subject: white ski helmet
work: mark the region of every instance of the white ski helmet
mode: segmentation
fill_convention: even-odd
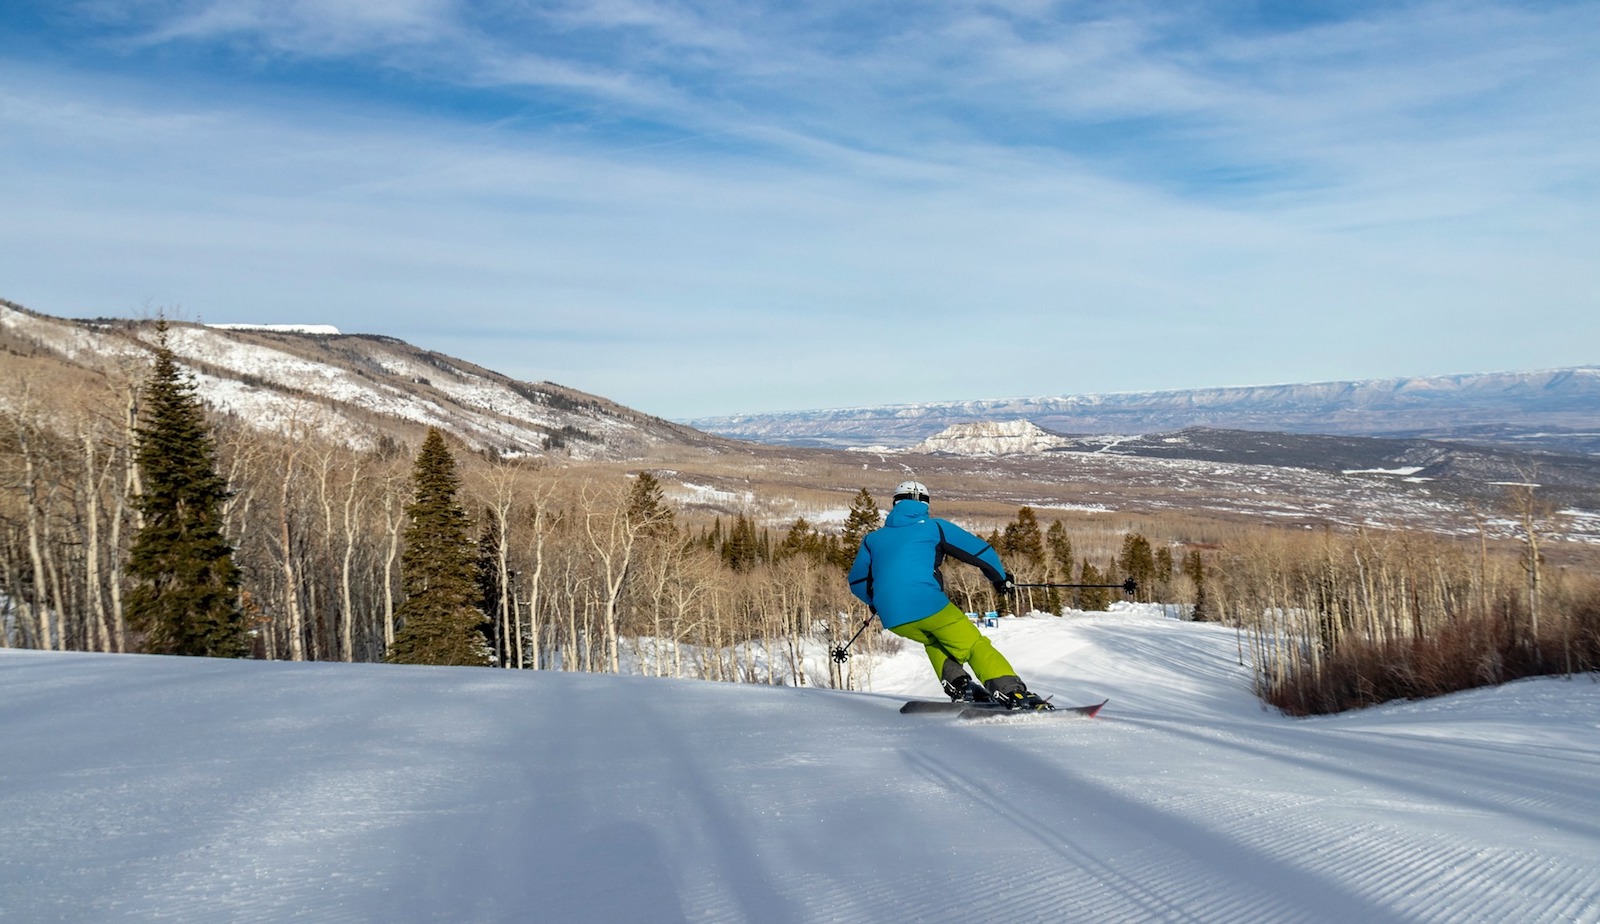
[[[895,488],[893,498],[895,502],[907,499],[914,499],[927,503],[930,499],[928,488],[923,484],[916,481],[904,481]]]

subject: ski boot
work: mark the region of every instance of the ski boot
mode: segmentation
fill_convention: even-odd
[[[1055,709],[1048,701],[1029,691],[1018,676],[1008,675],[988,681],[986,685],[995,702],[1002,704],[1009,709],[1031,711],[1050,711]]]
[[[986,703],[992,701],[989,691],[979,684],[973,682],[971,678],[964,674],[953,680],[942,680],[943,689],[953,702],[974,703]]]

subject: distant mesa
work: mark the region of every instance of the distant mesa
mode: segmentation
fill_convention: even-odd
[[[953,424],[915,447],[916,451],[980,457],[1042,452],[1061,447],[1069,441],[1059,435],[1053,434],[1024,419],[1002,421],[983,421]]]

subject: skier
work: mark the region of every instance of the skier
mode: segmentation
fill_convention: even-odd
[[[986,702],[993,700],[1013,709],[1052,709],[1049,703],[1027,689],[1007,660],[946,596],[940,566],[947,555],[979,568],[1000,595],[1012,590],[1012,584],[997,553],[988,543],[946,520],[929,516],[929,490],[920,482],[908,481],[896,486],[893,506],[883,526],[864,536],[848,575],[850,590],[877,616],[885,629],[923,645],[946,693],[955,701]],[[964,665],[970,665],[983,685],[974,684]]]

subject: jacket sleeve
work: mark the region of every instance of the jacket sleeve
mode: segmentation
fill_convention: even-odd
[[[998,583],[1006,579],[1007,573],[998,554],[988,542],[946,520],[936,520],[940,530],[940,551],[953,558],[979,568],[990,583]]]
[[[864,538],[848,573],[849,586],[852,593],[866,604],[872,612],[876,613],[873,601],[873,585],[871,569],[871,551]]]

